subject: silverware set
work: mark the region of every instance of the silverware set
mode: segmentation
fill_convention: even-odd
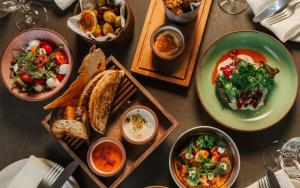
[[[299,0],[292,4],[289,4],[290,0],[276,0],[266,9],[254,17],[253,21],[255,22],[259,22],[265,19],[266,19],[267,23],[271,25],[278,23],[288,18],[294,14],[296,9],[300,3],[300,0]]]
[[[263,173],[258,174],[258,178],[257,183],[258,181],[258,187],[261,188],[281,188],[281,187],[276,177],[274,172],[268,167]]]
[[[64,184],[69,178],[75,170],[77,168],[78,164],[76,161],[73,161],[67,165],[66,168],[64,168],[58,164],[55,164],[44,177],[40,182],[37,188],[61,188]]]
[[[49,171],[44,177],[41,181],[37,187],[38,188],[50,188],[51,186],[56,180],[62,172],[64,168],[58,164],[56,163]]]
[[[287,6],[287,7],[280,12],[277,13],[267,19],[267,22],[271,25],[272,25],[279,22],[284,20],[288,18],[293,15],[297,7],[300,3],[300,1],[292,5]]]

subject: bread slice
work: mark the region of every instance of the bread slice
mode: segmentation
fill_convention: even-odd
[[[124,76],[124,71],[116,71],[114,70],[103,74],[105,74],[103,76],[97,83],[93,89],[91,94],[89,98],[88,111],[88,112],[90,123],[93,129],[98,132],[104,134],[106,129],[106,125],[108,120],[111,107],[113,101],[118,87]]]
[[[57,138],[61,138],[66,135],[83,139],[87,140],[89,138],[88,133],[86,127],[86,125],[82,122],[75,120],[70,120],[62,119],[60,120],[56,120],[51,127],[51,131],[53,135]]]
[[[85,57],[80,68],[78,72],[79,74],[77,78],[65,92],[59,97],[43,108],[46,110],[51,109],[59,107],[63,107],[69,105],[76,105],[80,96],[86,85],[94,76],[100,72],[104,71],[106,68],[106,63],[105,65],[106,58],[103,52],[100,48],[96,49],[95,50],[95,46],[93,46],[90,50],[89,54]]]
[[[89,137],[89,131],[86,125],[87,125],[87,112],[85,109],[77,107],[71,106],[67,106],[65,107],[57,110],[57,115],[53,123],[50,128],[51,133],[57,138],[61,138],[66,135],[83,139],[87,140]]]

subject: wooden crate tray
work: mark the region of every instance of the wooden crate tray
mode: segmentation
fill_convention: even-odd
[[[200,45],[204,31],[207,19],[212,2],[212,0],[202,0],[202,3],[200,7],[198,16],[195,20],[190,23],[180,26],[185,36],[186,48],[182,55],[178,58],[169,62],[167,62],[156,57],[153,53],[150,44],[150,39],[152,34],[155,29],[164,24],[170,23],[165,15],[165,13],[162,0],[151,0],[150,4],[143,28],[133,62],[131,69],[132,72],[148,77],[157,79],[174,84],[185,87],[189,86],[197,56]]]
[[[143,160],[152,153],[155,148],[159,146],[164,139],[178,126],[178,122],[164,109],[158,101],[154,99],[152,95],[113,57],[111,55],[107,60],[107,69],[124,70],[126,75],[123,79],[119,87],[114,100],[108,124],[107,130],[105,135],[101,135],[91,130],[91,134],[90,141],[92,142],[104,136],[110,137],[119,141],[124,145],[127,154],[127,158],[125,166],[121,172],[112,177],[106,178],[98,176],[91,171],[87,164],[87,152],[90,144],[80,139],[67,136],[57,140],[61,145],[69,154],[72,158],[78,162],[80,166],[93,181],[101,188],[110,187],[117,187],[136,167],[140,165]],[[131,106],[137,104],[144,105],[152,109],[157,115],[159,122],[158,132],[155,138],[150,142],[143,146],[132,145],[122,138],[119,127],[122,113]],[[49,128],[53,120],[55,113],[51,113],[42,122],[43,126],[49,130]]]

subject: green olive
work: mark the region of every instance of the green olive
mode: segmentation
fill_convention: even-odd
[[[105,23],[102,28],[102,32],[104,36],[105,36],[110,33],[114,33],[114,30],[111,24],[107,23]]]
[[[105,20],[108,24],[109,23],[113,24],[115,22],[116,18],[116,14],[111,11],[106,11],[103,15],[104,22]]]
[[[106,0],[98,0],[98,6],[100,7],[106,5]]]
[[[115,30],[115,35],[119,35],[121,33],[122,29],[123,28],[119,27]]]
[[[114,27],[116,28],[121,27],[121,16],[117,16],[114,23]]]

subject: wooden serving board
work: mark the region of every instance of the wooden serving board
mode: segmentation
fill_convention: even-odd
[[[142,75],[185,87],[189,86],[192,75],[198,52],[204,31],[209,12],[213,0],[203,0],[199,9],[199,13],[197,18],[190,23],[183,25],[179,26],[183,32],[185,36],[186,49],[180,57],[174,60],[170,61],[161,60],[154,55],[151,48],[150,43],[150,39],[152,34],[155,29],[162,25],[169,23],[168,19],[165,15],[165,11],[163,5],[163,0],[151,0],[150,4],[143,28],[135,55],[131,69],[132,72]]]
[[[118,187],[125,178],[138,166],[152,153],[154,149],[158,147],[167,136],[173,132],[178,125],[178,123],[173,116],[169,114],[153,96],[113,57],[111,55],[107,60],[107,69],[124,70],[125,75],[117,91],[112,107],[107,129],[105,135],[101,135],[92,130],[91,131],[91,135],[89,143],[77,138],[74,138],[67,136],[57,140],[73,159],[77,161],[82,169],[99,187],[104,188],[108,187],[111,188]],[[121,142],[125,148],[127,157],[125,166],[121,172],[114,176],[106,178],[98,176],[92,172],[87,163],[87,153],[90,143],[102,137],[109,137]],[[158,117],[159,125],[157,134],[155,138],[147,144],[140,146],[131,144],[123,139],[120,131],[121,117],[124,111],[132,106],[137,104],[144,105],[148,107],[154,111]],[[50,113],[42,122],[43,125],[48,131],[55,118],[55,113]]]

